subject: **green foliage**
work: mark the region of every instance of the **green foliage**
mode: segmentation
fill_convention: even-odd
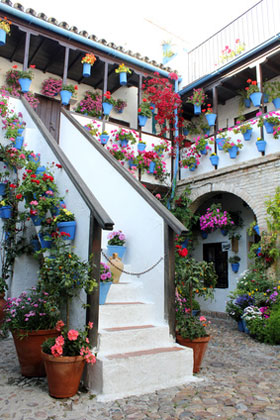
[[[240,320],[243,313],[243,308],[235,303],[236,297],[243,293],[242,291],[236,290],[235,291],[230,293],[228,297],[228,299],[226,303],[226,311],[228,315],[236,321],[238,321]]]
[[[146,118],[151,118],[152,116],[152,108],[150,103],[144,98],[138,109],[138,114],[144,116],[148,117]]]
[[[246,321],[251,335],[257,340],[269,344],[276,345],[280,345],[280,305],[275,305],[272,310],[269,318],[256,318]]]
[[[181,221],[184,225],[189,231],[191,233],[192,228],[196,225],[199,219],[199,216],[194,214],[191,210],[190,208],[192,201],[190,198],[190,195],[191,191],[189,187],[185,187],[187,188],[178,196],[175,196],[172,202],[171,207],[171,211],[176,218]]]
[[[235,255],[233,256],[228,259],[229,263],[239,263],[239,262],[241,259],[239,256]]]

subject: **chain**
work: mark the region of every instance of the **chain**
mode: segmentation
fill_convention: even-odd
[[[147,269],[141,272],[135,273],[129,272],[125,270],[121,269],[114,264],[103,251],[102,249],[101,252],[102,254],[108,262],[117,269],[122,272],[129,275],[140,277],[140,275],[142,275],[150,271],[156,267],[163,259],[163,257],[160,257],[160,258],[157,262]]]

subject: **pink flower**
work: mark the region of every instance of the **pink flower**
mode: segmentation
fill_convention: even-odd
[[[56,326],[57,327],[55,327],[57,331],[61,331],[61,330],[64,326],[65,325],[63,321],[62,320],[58,320],[60,321],[57,321]]]
[[[71,331],[70,329],[67,335],[69,340],[71,341],[75,341],[79,335],[79,332],[75,330],[72,329]]]
[[[58,357],[62,355],[63,354],[63,350],[61,346],[56,344],[55,345],[51,347],[51,352],[54,357]]]
[[[199,317],[200,322],[206,321],[206,318],[204,316],[200,316],[200,319]]]
[[[57,337],[55,341],[55,343],[59,346],[63,346],[64,344],[64,340],[63,335],[62,337],[61,335]]]

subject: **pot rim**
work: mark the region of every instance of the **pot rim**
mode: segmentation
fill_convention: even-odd
[[[27,336],[34,335],[46,335],[56,333],[54,332],[59,333],[57,329],[55,328],[48,328],[50,329],[34,330],[27,330],[21,329],[11,330],[12,335],[14,336],[15,334],[16,338],[18,338],[17,336],[22,334],[23,335]]]
[[[41,355],[44,360],[44,361],[48,361],[56,363],[72,363],[77,361],[78,362],[84,361],[85,362],[84,356],[79,355],[75,356],[60,356],[56,357],[52,355],[45,353],[41,350]]]

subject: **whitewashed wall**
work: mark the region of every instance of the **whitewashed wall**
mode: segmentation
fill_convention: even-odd
[[[115,223],[115,230],[122,230],[127,237],[127,250],[123,259],[126,269],[131,272],[142,272],[150,267],[164,255],[164,225],[163,220],[142,197],[108,161],[99,153],[98,148],[103,146],[98,145],[97,149],[91,145],[81,132],[72,125],[68,118],[62,115],[60,130],[60,146],[88,186]],[[162,322],[164,310],[164,265],[162,261],[156,268],[146,274],[141,275],[140,280],[143,286],[144,296],[147,302],[154,302],[156,307],[156,322]],[[107,238],[107,233],[102,236],[102,247],[106,254]],[[138,277],[131,277],[132,281]]]

